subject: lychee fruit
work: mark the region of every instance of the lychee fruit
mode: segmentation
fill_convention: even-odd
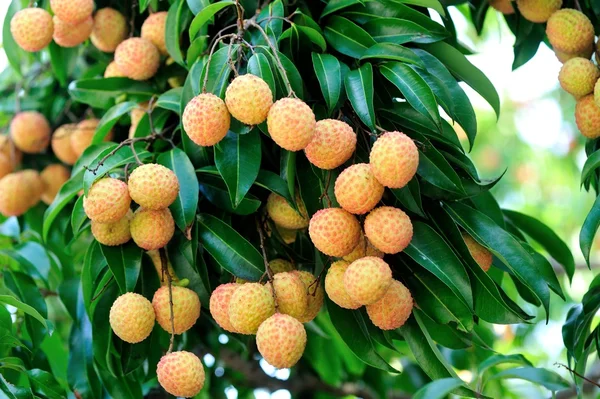
[[[575,120],[581,134],[586,137],[592,139],[600,137],[600,108],[596,103],[594,99],[594,95],[588,95],[578,100],[575,109]]]
[[[121,42],[127,39],[129,29],[126,18],[118,11],[112,8],[103,8],[98,10],[94,16],[94,25],[91,36],[91,40],[95,47],[104,52],[113,53]]]
[[[589,60],[594,52],[594,45],[590,44],[588,48],[580,52],[575,53],[571,53],[563,52],[557,49],[554,50],[556,56],[558,60],[562,63],[564,63],[571,59],[576,57],[583,58]]]
[[[462,236],[465,243],[470,253],[473,258],[482,269],[486,272],[490,269],[493,259],[492,253],[486,248],[473,239],[469,234],[463,233]]]
[[[413,307],[413,300],[410,292],[400,281],[393,280],[383,297],[373,304],[367,305],[366,309],[369,317],[374,325],[383,330],[393,330],[402,326],[411,315]]]
[[[295,242],[297,237],[298,231],[298,229],[288,229],[276,224],[275,223],[275,228],[277,231],[282,241],[286,244],[291,244]]]
[[[20,164],[23,156],[20,150],[13,145],[15,144],[11,142],[9,135],[0,135],[0,154],[2,154],[8,158],[13,166]]]
[[[44,190],[41,197],[42,201],[48,205],[52,203],[63,184],[69,180],[70,176],[70,170],[60,164],[50,164],[39,174],[44,184]]]
[[[167,272],[171,277],[172,282],[178,282],[179,280],[168,257],[167,259],[167,269],[164,273],[162,266],[162,261],[159,250],[151,250],[146,252],[146,253],[150,258],[153,264],[161,282],[162,286],[168,285],[168,278],[166,275]]]
[[[167,16],[167,12],[157,12],[149,15],[141,26],[141,37],[153,43],[162,55],[168,55],[165,35]]]
[[[560,9],[562,5],[562,0],[517,0],[517,6],[522,16],[529,21],[536,23],[544,23],[549,19],[551,15]]]
[[[127,243],[131,238],[130,223],[134,213],[130,210],[122,218],[115,222],[106,223],[102,223],[94,221],[91,222],[91,229],[93,237],[101,244],[108,246],[118,246]]]
[[[130,225],[131,233],[134,242],[140,247],[146,250],[154,250],[162,248],[171,240],[175,230],[174,220],[170,211],[168,208],[157,210],[145,209],[140,206],[135,212]]]
[[[370,154],[370,163],[373,174],[380,183],[386,187],[393,188],[402,188],[412,179],[417,170],[419,162],[419,157],[418,150],[412,139],[400,132],[395,131],[385,133],[377,139],[372,148]]]
[[[257,330],[261,323],[275,313],[275,302],[270,288],[259,283],[248,283],[241,285],[234,291],[230,300],[228,313],[230,322],[236,331],[241,334],[256,334]]]
[[[497,10],[503,14],[508,15],[514,14],[515,11],[512,4],[512,0],[490,0],[490,6]]]
[[[344,274],[343,280],[346,291],[352,300],[361,305],[369,305],[381,299],[386,292],[392,281],[392,273],[388,264],[380,258],[376,257],[364,257],[350,264]]]
[[[127,186],[124,182],[114,178],[106,177],[95,182],[90,188],[83,204],[85,213],[91,220],[103,223],[113,223],[118,221],[125,216],[129,209],[131,201]]]
[[[170,206],[175,200],[179,193],[179,183],[177,177],[174,172],[162,165],[153,163],[142,165],[135,169],[131,174],[128,181],[129,192],[132,199],[141,206],[147,209],[157,210]]]
[[[8,157],[1,153],[0,154],[0,179],[9,174],[13,172],[14,169]]]
[[[343,257],[343,261],[344,260],[350,263],[354,262],[356,260],[366,256],[375,256],[383,259],[384,253],[380,251],[371,244],[369,240],[365,237],[363,232],[361,230],[361,236],[357,245],[349,254]]]
[[[52,40],[54,26],[51,15],[45,10],[41,8],[27,8],[17,12],[10,21],[10,30],[15,41],[24,50],[30,52],[36,52],[41,50],[47,46]]]
[[[172,295],[174,334],[181,334],[191,328],[196,322],[200,315],[201,305],[197,294],[193,291],[187,288],[176,286],[171,286]],[[156,320],[163,329],[169,333],[173,331],[171,324],[171,316],[169,296],[169,286],[159,288],[155,293],[152,302],[156,317]]]
[[[337,178],[335,184],[335,196],[340,206],[347,211],[354,214],[364,214],[373,209],[382,198],[384,191],[384,187],[375,177],[372,172],[369,164],[363,163],[359,163],[346,168]]]
[[[256,125],[265,121],[270,109],[273,104],[273,95],[271,90],[267,83],[261,78],[251,74],[247,74],[236,77],[227,88],[225,96],[225,101],[228,109],[232,116],[241,122],[248,125]]]
[[[300,271],[296,270],[291,273],[296,274],[303,282],[306,288],[307,302],[307,309],[303,316],[297,319],[303,323],[307,323],[313,320],[318,314],[323,304],[324,298],[324,291],[322,285],[312,273],[305,271]]]
[[[309,106],[300,99],[292,98],[282,98],[274,103],[270,108],[267,119],[268,131],[272,139],[281,147],[289,151],[298,151],[306,148],[313,138],[316,124],[315,115]]]
[[[74,124],[65,124],[56,129],[51,140],[51,146],[55,155],[59,160],[68,165],[72,165],[78,160],[78,156],[73,149],[71,142],[71,136],[75,131],[78,125]]]
[[[143,296],[136,293],[128,292],[118,297],[113,304],[110,310],[109,317],[109,322],[112,329],[115,334],[124,341],[130,343],[139,343],[148,337],[152,331],[155,323],[155,314],[151,302]]]
[[[266,207],[268,215],[273,221],[277,225],[287,229],[301,229],[307,227],[309,223],[307,212],[303,202],[299,195],[296,195],[296,204],[298,208],[298,211],[291,207],[285,198],[275,193],[271,193],[268,198]]]
[[[222,99],[211,93],[202,93],[191,100],[186,106],[183,113],[182,121],[185,132],[193,142],[201,146],[213,146],[222,140],[228,133],[230,126],[230,115],[225,103]]]
[[[413,232],[413,228],[410,218],[401,210],[397,208],[389,206],[383,206],[373,210],[367,216],[364,223],[364,229],[366,237],[376,248],[385,253],[390,254],[394,254],[402,251],[408,246],[412,238]]]
[[[13,142],[16,147],[23,152],[32,154],[44,152],[49,145],[51,132],[50,126],[45,116],[36,111],[24,111],[16,114],[12,120],[10,126],[10,134]]]
[[[317,249],[323,253],[330,256],[341,257],[348,255],[355,248],[359,241],[361,229],[358,220],[351,214],[340,208],[329,208],[320,210],[314,214],[310,221],[309,228],[309,233],[311,240]]]
[[[343,261],[337,261],[332,264],[327,272],[325,280],[325,291],[330,299],[339,306],[346,309],[357,309],[362,305],[353,300],[347,293],[344,283],[344,275],[350,263],[342,260]]]
[[[594,28],[589,18],[579,11],[572,9],[563,9],[554,13],[548,21],[546,28],[546,33],[551,44],[555,51],[558,50],[562,52],[574,54],[588,50],[594,43]],[[554,0],[559,3],[559,8],[561,0]]]
[[[30,169],[26,169],[19,172],[23,177],[23,182],[29,189],[30,196],[20,199],[27,202],[30,208],[31,207],[35,206],[41,199],[43,193],[45,189],[43,180],[37,170]]]
[[[176,397],[183,397],[187,398],[196,396],[201,391],[205,381],[205,372],[201,361],[195,354],[185,351],[179,351],[165,354],[159,362],[157,366],[157,378],[160,384],[166,392]]]
[[[94,0],[50,0],[50,5],[53,12],[56,16],[66,23],[74,25],[80,23],[92,15],[94,8]]]
[[[212,292],[209,305],[210,312],[213,318],[218,325],[225,330],[234,333],[238,332],[231,323],[229,317],[229,305],[233,294],[240,285],[235,283],[221,284]]]
[[[294,268],[293,264],[289,261],[282,259],[277,258],[279,259],[274,259],[270,261],[269,262],[269,266],[274,275],[275,274],[286,272],[290,272],[294,270]]]
[[[70,48],[79,45],[87,40],[91,34],[93,26],[93,18],[90,16],[78,24],[72,25],[64,22],[56,16],[53,17],[54,29],[53,39],[60,47]]]
[[[351,126],[342,121],[331,119],[326,119],[316,122],[313,138],[304,150],[307,159],[314,165],[322,169],[329,170],[334,169],[340,166],[350,159],[356,148],[357,137]]]
[[[306,288],[299,276],[291,272],[282,272],[274,275],[273,279],[274,280],[267,285],[274,287],[276,306],[278,312],[289,315],[295,318],[300,318],[305,314],[307,307],[307,301]]]
[[[147,114],[150,107],[150,103],[148,102],[141,103],[135,108],[130,112],[131,125],[129,131],[129,138],[135,137],[136,130],[143,117]]]
[[[566,62],[562,67],[559,74],[559,81],[562,88],[577,99],[593,92],[594,91],[594,87],[600,76],[600,70],[593,62],[588,59],[580,58],[572,58]]]
[[[134,37],[125,40],[119,44],[115,51],[114,59],[120,71],[127,77],[131,79],[141,81],[148,80],[156,74],[160,65],[160,54],[157,48],[149,40]]]
[[[121,77],[125,77],[125,76],[119,69],[116,63],[117,62],[111,61],[106,68],[104,74],[104,78]]]
[[[22,173],[17,172],[8,174],[0,179],[0,213],[6,217],[13,216],[19,216],[25,213],[30,208],[30,203],[26,199],[32,197],[31,188],[25,183],[25,179]]]
[[[70,136],[72,149],[79,158],[83,153],[92,143],[95,133],[100,121],[97,119],[93,118],[91,119],[87,119],[82,121],[77,124],[77,128],[72,132]],[[105,136],[104,141],[106,142],[112,140],[112,131]]]
[[[305,329],[301,322],[288,315],[278,313],[265,320],[259,327],[256,337],[257,348],[265,360],[271,365],[279,369],[292,367],[299,361],[303,354],[306,346],[307,336]]]

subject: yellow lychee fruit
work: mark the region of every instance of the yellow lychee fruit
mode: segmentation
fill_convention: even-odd
[[[413,232],[413,228],[410,218],[401,210],[397,208],[389,206],[383,206],[373,210],[367,216],[364,223],[364,229],[366,237],[376,248],[385,253],[390,254],[394,254],[402,251],[408,246],[412,238]]]
[[[210,298],[209,309],[212,316],[215,321],[220,327],[229,332],[236,333],[237,331],[230,321],[229,316],[229,305],[233,294],[240,285],[235,283],[220,284],[212,293]]]
[[[544,23],[549,19],[551,15],[560,9],[562,5],[562,0],[517,0],[517,6],[522,16],[529,21],[536,23]]]
[[[118,297],[113,304],[110,310],[109,317],[109,323],[114,333],[122,340],[129,343],[139,343],[148,337],[152,331],[155,323],[155,314],[151,302],[143,296],[136,293],[128,292]]]
[[[274,103],[269,110],[267,120],[268,131],[272,139],[281,147],[289,151],[297,151],[305,149],[313,138],[316,124],[315,115],[309,106],[301,100],[296,98],[282,98]]]
[[[56,16],[53,17],[54,29],[53,39],[60,47],[70,48],[79,45],[87,40],[91,34],[93,26],[93,18],[90,16],[79,23],[74,25],[66,23],[61,20]]]
[[[76,24],[80,23],[92,15],[94,8],[94,0],[50,0],[50,5],[53,12],[56,16],[66,23],[71,24]]]
[[[364,214],[373,209],[382,198],[384,191],[384,187],[375,177],[372,172],[370,165],[365,163],[359,163],[346,168],[336,179],[334,192],[337,200],[340,206],[347,211],[354,214]]]
[[[162,55],[166,55],[168,54],[165,35],[167,16],[167,12],[157,12],[149,15],[141,26],[141,37],[153,43]]]
[[[104,74],[104,78],[121,77],[125,77],[125,76],[119,69],[116,63],[117,62],[111,61],[105,70]]]
[[[490,6],[497,10],[506,15],[510,15],[515,13],[515,11],[512,4],[512,0],[490,0]]]
[[[114,59],[120,71],[127,77],[134,80],[143,81],[152,78],[156,73],[160,65],[160,54],[157,48],[148,40],[141,38],[137,38],[133,37],[125,40],[118,45],[115,51]]]
[[[294,268],[293,264],[289,261],[282,259],[277,258],[270,261],[269,262],[269,266],[274,275],[275,274],[286,272],[290,272],[294,270]]]
[[[175,334],[181,334],[191,328],[196,322],[200,315],[201,305],[198,295],[193,291],[187,288],[176,286],[172,286],[173,317],[174,331]],[[163,329],[169,333],[173,331],[171,324],[171,315],[169,297],[169,287],[161,287],[155,293],[152,302],[156,317],[156,320]]]
[[[83,153],[92,143],[95,133],[100,121],[95,118],[87,119],[82,121],[77,124],[77,128],[72,132],[70,136],[72,149],[79,158]],[[112,130],[103,138],[105,142],[112,140],[113,135]]]
[[[12,165],[15,166],[21,163],[23,155],[19,149],[15,147],[11,140],[9,135],[0,135],[0,153],[6,156],[10,160]]]
[[[230,321],[235,330],[241,334],[256,334],[257,330],[261,323],[275,313],[275,302],[270,288],[259,283],[247,283],[241,285],[234,291],[230,300],[228,312]]]
[[[295,318],[300,318],[305,314],[307,307],[307,301],[306,288],[302,280],[296,274],[289,272],[282,272],[274,275],[272,282],[268,283],[269,287],[274,287],[276,304],[278,312],[289,315]]]
[[[589,18],[579,11],[572,9],[563,9],[554,13],[548,21],[546,28],[546,33],[551,44],[555,51],[558,50],[567,53],[578,53],[588,50],[590,46],[594,44],[594,28]]]
[[[8,157],[7,158],[4,154],[0,153],[0,179],[9,174],[13,172],[14,169]]]
[[[91,220],[103,223],[115,223],[124,217],[130,209],[131,200],[126,183],[114,178],[106,177],[95,182],[90,188],[87,195],[84,198],[83,206],[86,214]]]
[[[28,204],[30,208],[38,204],[41,199],[43,193],[45,189],[44,182],[41,177],[37,170],[30,169],[26,169],[18,172],[22,174],[24,184],[29,187],[30,195],[24,199]]]
[[[303,282],[306,289],[307,303],[307,309],[303,316],[297,319],[303,323],[307,323],[313,320],[318,314],[323,305],[324,297],[324,290],[322,285],[312,273],[305,271],[300,271],[296,270],[291,273],[296,274]]]
[[[205,372],[201,361],[195,354],[184,351],[178,351],[164,355],[159,362],[157,366],[157,377],[160,384],[168,393],[176,397],[183,397],[187,398],[196,396],[202,389],[205,379]]]
[[[157,210],[170,206],[175,200],[179,193],[179,183],[177,177],[174,172],[162,165],[153,163],[142,165],[135,169],[129,177],[128,184],[129,192],[132,199],[138,204],[147,209]]]
[[[327,273],[325,280],[325,291],[330,299],[339,306],[346,309],[357,309],[362,305],[353,300],[347,293],[344,283],[344,275],[350,263],[342,260],[332,263]]]
[[[383,259],[384,253],[380,251],[371,244],[369,240],[365,237],[363,232],[361,230],[361,236],[357,245],[349,254],[343,257],[343,261],[344,260],[350,263],[354,262],[356,260],[366,256],[375,256]]]
[[[329,170],[334,169],[340,166],[350,159],[356,148],[357,137],[351,126],[342,121],[331,119],[325,119],[316,122],[313,138],[304,150],[307,159],[314,165],[322,169]]]
[[[49,123],[45,116],[36,111],[24,111],[16,114],[12,120],[10,126],[10,134],[13,142],[16,147],[23,152],[33,154],[42,152],[46,150],[49,144],[51,131]]]
[[[127,39],[129,28],[126,18],[118,11],[112,8],[103,8],[98,10],[94,16],[94,25],[91,36],[91,40],[95,47],[104,52],[113,53],[120,43]]]
[[[367,313],[373,324],[383,330],[393,330],[402,326],[411,315],[413,307],[413,300],[410,291],[400,282],[396,280],[392,280],[392,282],[385,294],[380,300],[366,307]]]
[[[146,250],[154,250],[162,248],[171,240],[175,230],[174,220],[170,211],[168,208],[157,210],[145,209],[140,206],[135,212],[130,225],[131,233],[134,242],[140,247]]]
[[[299,195],[296,195],[296,203],[298,208],[298,212],[291,207],[285,198],[275,193],[271,193],[268,198],[266,207],[268,215],[273,221],[277,225],[287,229],[301,229],[308,226],[309,220],[305,206]]]
[[[70,170],[60,164],[50,164],[39,174],[44,184],[44,190],[41,197],[41,200],[48,205],[52,203],[63,184],[69,180],[70,176]]]
[[[256,337],[256,341],[257,347],[263,358],[271,365],[279,369],[292,367],[299,361],[303,354],[306,346],[307,336],[305,329],[301,322],[288,315],[278,313],[265,320],[259,327]]]
[[[210,93],[202,93],[191,100],[186,106],[183,113],[182,121],[184,129],[191,140],[195,143],[202,146],[212,146],[218,143],[226,136],[230,126],[230,115],[228,110],[224,101],[215,95]]]
[[[355,302],[361,305],[369,305],[376,302],[383,297],[392,281],[392,273],[388,264],[380,258],[376,257],[364,257],[350,264],[347,268],[343,278],[344,286],[350,298]]]
[[[316,248],[323,253],[330,256],[341,257],[348,255],[355,248],[359,241],[361,229],[358,220],[350,213],[340,208],[328,208],[320,210],[314,214],[309,223],[309,235]]]
[[[462,233],[462,237],[472,257],[485,272],[489,270],[492,264],[493,258],[492,253],[486,248],[473,239],[471,236],[466,233]]]
[[[418,150],[412,139],[400,132],[395,131],[385,133],[377,139],[372,148],[370,154],[370,163],[373,174],[382,185],[391,188],[402,188],[412,179],[417,170],[419,162],[419,157]]]
[[[13,216],[19,216],[26,213],[30,206],[30,202],[24,199],[31,198],[31,187],[25,183],[25,179],[22,173],[9,173],[0,180],[0,213],[6,217]]]
[[[225,100],[228,110],[234,118],[245,124],[252,125],[256,125],[265,121],[270,109],[273,104],[273,95],[271,90],[267,83],[261,78],[251,74],[237,76],[226,89]]]
[[[167,272],[171,277],[172,282],[178,282],[179,280],[169,259],[167,259],[167,268],[166,272],[163,272],[162,265],[162,261],[160,256],[160,252],[157,250],[151,250],[146,252],[146,253],[150,258],[154,266],[158,276],[163,286],[168,285],[168,278],[166,275]]]
[[[148,102],[141,103],[135,108],[130,112],[131,121],[131,125],[129,131],[129,138],[135,137],[135,133],[139,124],[144,116],[148,113],[148,109],[150,108],[150,103]]]
[[[575,120],[581,134],[586,137],[592,139],[600,137],[600,108],[596,103],[594,99],[594,95],[588,95],[578,100],[575,109]]]
[[[288,229],[283,227],[276,224],[275,223],[275,227],[279,235],[285,244],[291,244],[295,242],[297,237],[298,231],[297,229]]]
[[[590,43],[590,46],[584,50],[580,52],[575,53],[571,53],[563,52],[557,49],[554,50],[556,56],[558,60],[562,63],[564,63],[573,58],[580,57],[589,60],[594,52],[594,45]]]
[[[580,58],[572,58],[565,63],[562,67],[559,74],[559,81],[562,88],[577,99],[593,92],[594,91],[594,87],[600,76],[600,70],[593,62],[588,59]]]
[[[91,222],[91,232],[95,239],[101,244],[108,246],[118,246],[127,243],[131,238],[130,223],[134,213],[130,210],[122,218],[115,222],[106,223],[102,223],[94,221]]]
[[[77,124],[65,124],[56,129],[51,140],[51,146],[55,155],[59,160],[68,165],[72,165],[78,160],[78,156],[73,149],[71,141],[71,134],[73,134],[77,128]]]
[[[30,52],[36,52],[41,50],[47,46],[52,40],[54,28],[52,17],[47,11],[41,8],[27,8],[17,12],[10,21],[10,30],[13,37],[17,44],[24,50]]]

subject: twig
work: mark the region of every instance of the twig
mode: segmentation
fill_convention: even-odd
[[[167,276],[167,280],[169,295],[169,305],[170,315],[171,331],[170,342],[167,354],[171,353],[173,349],[174,343],[175,328],[174,327],[174,317],[172,287],[172,277],[168,270],[168,262],[166,252],[164,247],[159,249],[159,253],[161,261],[161,273]]]
[[[202,92],[206,94],[206,88],[208,80],[210,69],[213,54],[214,54],[216,47],[218,43],[227,38],[232,37],[237,37],[237,34],[228,34],[222,36],[214,42],[214,43],[210,51],[206,66],[206,71],[203,82],[202,88]]]
[[[136,12],[136,8],[138,4],[138,0],[133,0],[132,3],[131,14],[129,23],[130,27],[130,34],[129,36],[130,38],[134,36],[135,17],[137,13]]]
[[[236,0],[237,21],[238,32],[238,36],[243,36],[244,28],[244,13],[245,11],[239,0]]]
[[[560,363],[555,363],[555,366],[562,367],[564,368],[576,376],[593,385],[600,388],[600,384],[592,380],[572,369],[568,366],[564,364]]]
[[[326,201],[327,199],[328,207],[332,207],[332,202],[330,197],[329,196],[329,188],[331,183],[331,179],[332,175],[330,170],[326,171],[327,175],[327,179],[326,184],[322,193],[320,197],[319,196],[319,201],[322,201],[325,197]]]
[[[235,38],[236,37],[232,37],[229,43],[227,59],[228,59],[228,64],[234,75],[236,77],[238,76],[238,72],[231,56],[233,46],[232,48],[232,46],[234,42]]]

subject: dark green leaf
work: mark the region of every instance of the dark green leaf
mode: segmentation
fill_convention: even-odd
[[[106,137],[114,126],[123,115],[127,114],[137,107],[139,103],[131,101],[132,102],[125,102],[117,104],[110,108],[104,115],[100,121],[96,129],[92,143],[92,144],[96,144],[100,143],[104,141]]]
[[[27,374],[33,390],[36,393],[52,399],[61,399],[65,397],[65,391],[56,380],[54,376],[51,373],[38,369],[27,370]]]
[[[328,42],[334,49],[343,54],[353,58],[360,59],[366,51],[369,48],[376,44],[375,40],[363,29],[349,20],[339,16],[334,16],[329,19],[327,24],[324,29],[324,35]]]
[[[214,15],[226,7],[233,5],[235,5],[235,2],[230,0],[224,0],[212,4],[205,7],[198,13],[192,21],[189,28],[189,32],[190,42],[194,39],[202,27],[212,19]]]
[[[463,381],[457,378],[445,378],[430,382],[421,388],[413,395],[413,399],[443,399],[447,397],[451,392],[460,387],[464,385]]]
[[[336,57],[328,54],[321,54],[313,52],[312,57],[313,67],[319,83],[330,114],[337,105],[342,93],[342,76],[340,63]]]
[[[116,104],[115,100],[125,94],[129,96],[133,99],[138,99],[144,101],[151,97],[155,92],[153,87],[148,83],[135,81],[125,78],[108,78],[104,79],[90,79],[74,81],[69,84],[69,93],[73,100],[84,103],[97,108],[107,109]]]
[[[268,59],[266,55],[262,53],[254,53],[248,61],[248,72],[263,79],[269,86],[273,94],[276,93],[276,89],[275,78]]]
[[[394,18],[378,18],[364,24],[363,27],[377,43],[389,43],[402,44],[411,42],[422,43],[430,43],[440,41],[447,37],[447,34],[441,34],[437,33],[406,19]]]
[[[170,7],[167,16],[165,31],[165,41],[167,50],[169,54],[177,64],[185,67],[186,66],[180,45],[180,34],[184,17],[183,14],[187,7],[185,0],[175,0]]]
[[[580,248],[589,267],[590,264],[590,253],[597,231],[600,226],[600,196],[598,196],[595,201],[584,222],[579,237]]]
[[[121,294],[128,292],[132,292],[135,288],[140,273],[141,265],[142,249],[132,242],[123,245],[112,247],[101,245],[102,252],[115,279],[119,287]]]
[[[365,63],[358,69],[350,71],[345,78],[345,89],[352,106],[359,117],[372,131],[376,131],[375,120],[375,115],[373,101],[374,92],[373,79],[373,72],[371,63]]]
[[[179,87],[167,91],[159,96],[157,100],[155,106],[161,108],[166,109],[174,112],[180,115],[181,113],[181,97],[183,88]]]
[[[384,60],[392,60],[416,65],[424,68],[425,66],[419,57],[413,50],[398,44],[390,43],[378,43],[367,50],[360,59],[363,60],[367,59]]]

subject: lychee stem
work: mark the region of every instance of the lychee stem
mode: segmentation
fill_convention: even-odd
[[[271,283],[271,289],[275,304],[276,311],[278,311],[278,304],[274,285],[273,280],[273,273],[270,267],[267,256],[264,241],[264,234],[262,226],[258,216],[255,218],[256,223],[257,231],[259,235],[260,243],[260,247],[262,252],[263,260],[265,268],[265,272],[268,276],[269,280]],[[260,280],[262,280],[264,276],[264,273],[263,275]]]
[[[161,270],[162,274],[167,276],[167,280],[169,296],[169,307],[170,315],[171,331],[170,342],[167,354],[171,353],[173,349],[174,343],[174,337],[175,333],[174,324],[174,316],[172,288],[172,277],[168,270],[168,264],[166,252],[164,247],[159,249],[159,253],[161,261]]]
[[[216,47],[219,43],[225,39],[230,38],[238,38],[237,34],[233,33],[229,34],[227,34],[220,37],[214,42],[210,51],[209,56],[207,60],[206,66],[206,70],[203,82],[202,88],[202,92],[206,94],[206,86],[207,86],[210,69],[212,58],[213,55],[216,49]]]

